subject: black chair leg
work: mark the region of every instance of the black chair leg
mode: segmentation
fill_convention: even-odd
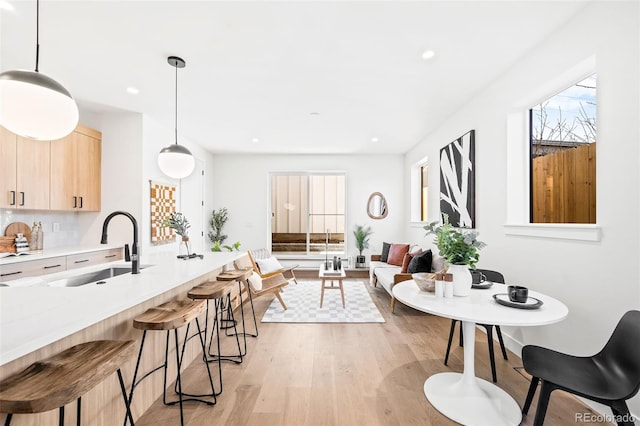
[[[617,419],[617,426],[634,426],[634,422],[626,402],[623,400],[621,401],[615,401],[610,404],[610,408],[611,408],[614,415]]]
[[[460,322],[459,333],[459,345],[460,347],[464,347],[463,329],[462,322]],[[453,320],[456,322],[457,322],[457,320]]]
[[[552,390],[555,390],[555,386],[551,383],[544,380],[542,380],[542,384],[541,388],[535,417],[534,422],[534,426],[543,426],[546,413]]]
[[[446,366],[448,362],[448,358],[450,353],[450,350],[454,333],[455,331],[456,320],[452,320],[451,323],[449,338],[444,361],[444,365]]]
[[[501,332],[500,326],[496,325],[495,328],[496,328],[496,332],[500,345],[504,360],[508,360],[507,352],[504,343],[503,338]]]
[[[496,373],[495,360],[493,340],[493,325],[482,325],[486,328],[488,342],[488,346],[492,376],[493,382],[497,382],[497,377]]]
[[[531,383],[529,389],[524,405],[522,409],[522,414],[526,415],[528,412],[540,380],[538,377],[532,377]]]

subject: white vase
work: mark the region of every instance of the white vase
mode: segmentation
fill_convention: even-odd
[[[454,296],[469,296],[472,286],[472,277],[468,265],[464,264],[461,265],[451,264],[448,269],[447,272],[453,275],[453,292]]]

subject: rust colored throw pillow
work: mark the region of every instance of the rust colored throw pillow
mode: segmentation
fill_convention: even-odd
[[[399,266],[402,266],[403,260],[406,253],[408,253],[410,245],[408,244],[391,244],[387,261],[388,264]]]
[[[409,264],[413,257],[423,252],[421,248],[418,251],[410,253],[406,253],[403,259],[401,273],[407,273],[407,271]]]

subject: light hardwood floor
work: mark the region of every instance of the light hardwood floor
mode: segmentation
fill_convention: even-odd
[[[389,295],[382,288],[372,288],[365,279],[365,284],[387,323],[381,324],[294,324],[258,323],[260,336],[248,340],[248,355],[242,365],[223,364],[223,391],[214,407],[196,403],[185,403],[185,420],[188,425],[448,425],[455,424],[435,410],[424,396],[423,385],[426,378],[434,373],[448,371],[462,371],[463,350],[457,344],[457,332],[448,367],[443,362],[450,325],[450,320],[422,313],[397,303],[395,315],[389,312]],[[508,362],[502,359],[496,342],[496,363],[499,386],[515,398],[522,407],[529,384],[528,379],[516,369],[521,366],[521,360],[510,352]],[[546,426],[575,424],[575,413],[591,412],[587,407],[569,395],[556,390],[552,397],[545,421]],[[135,423],[140,426],[151,425],[157,426],[179,424],[178,406],[165,407],[160,399]],[[478,329],[476,333],[476,375],[490,381],[491,377],[485,334]],[[186,391],[197,390],[203,385],[206,374],[201,362],[197,359],[186,370],[183,376]],[[271,296],[254,299],[258,322],[272,299]],[[537,397],[529,414],[523,421],[522,425],[532,425]],[[353,280],[345,280],[346,286]]]

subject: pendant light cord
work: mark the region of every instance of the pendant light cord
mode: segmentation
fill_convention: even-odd
[[[178,80],[177,76],[178,72],[178,65],[176,61],[175,68],[175,143],[178,144],[177,133],[178,108]]]
[[[36,55],[35,72],[39,72],[39,0],[37,0],[37,4],[36,23]]]

